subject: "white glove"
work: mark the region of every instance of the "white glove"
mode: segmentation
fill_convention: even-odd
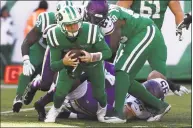
[[[34,72],[35,70],[34,66],[30,63],[29,56],[27,55],[26,54],[23,58],[24,62],[23,60],[23,73],[25,76],[29,76],[33,74],[33,70]]]
[[[186,93],[187,94],[191,92],[185,87],[184,86],[180,86],[180,90],[178,91],[179,90],[174,91],[174,94],[178,96],[182,96],[182,94]]]

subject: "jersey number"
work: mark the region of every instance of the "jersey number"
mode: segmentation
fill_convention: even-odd
[[[164,81],[162,81],[160,82],[163,90],[163,93],[166,94],[169,90],[169,89],[166,82]]]
[[[142,0],[141,3],[140,12],[142,16],[150,18],[148,17],[152,16],[153,19],[157,19],[160,18],[160,1],[154,0],[156,1],[152,0],[144,1]],[[145,2],[149,2],[147,3],[154,5],[156,8],[156,10],[154,14],[153,15],[153,11],[152,8],[145,5]]]

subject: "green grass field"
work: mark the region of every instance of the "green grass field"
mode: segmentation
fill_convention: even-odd
[[[172,105],[172,107],[169,113],[163,117],[163,119],[159,122],[147,123],[149,122],[143,121],[139,121],[133,120],[129,121],[125,124],[110,124],[100,123],[96,121],[81,120],[71,119],[58,119],[56,123],[49,123],[47,124],[42,122],[38,122],[37,119],[37,114],[35,110],[29,110],[23,111],[19,113],[12,113],[12,106],[13,100],[15,96],[16,89],[9,89],[1,88],[1,127],[76,127],[74,126],[81,127],[175,127],[173,128],[180,127],[191,127],[191,98],[191,94],[186,94],[180,97],[173,95],[168,96],[166,97],[166,101]],[[36,101],[43,93],[38,92],[33,103],[27,106],[23,106],[22,110],[23,109],[32,108],[33,106],[34,101]],[[187,87],[190,88],[190,86]]]

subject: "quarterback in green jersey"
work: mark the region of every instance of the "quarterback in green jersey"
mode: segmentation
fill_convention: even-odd
[[[99,121],[102,122],[104,121],[104,117],[106,114],[107,102],[105,88],[105,80],[104,73],[103,60],[109,59],[112,54],[110,49],[106,43],[102,34],[98,26],[87,22],[82,22],[82,17],[77,9],[76,9],[71,6],[67,6],[59,11],[57,15],[59,24],[51,29],[48,30],[47,35],[47,41],[50,48],[51,60],[51,66],[52,70],[60,72],[57,79],[56,91],[54,95],[54,105],[49,111],[46,117],[45,122],[54,122],[59,113],[60,113],[65,96],[67,95],[72,87],[73,82],[80,76],[83,72],[87,74],[89,81],[93,84],[92,89],[93,93],[93,97],[98,101],[98,110],[96,114]],[[75,53],[70,54],[72,49],[78,49],[82,54],[81,56],[74,58]],[[73,67],[73,76],[67,72]],[[63,56],[65,50],[67,53]]]
[[[180,5],[180,2],[177,0],[129,0],[123,1],[119,0],[118,2],[117,0],[117,5],[123,7],[132,9],[133,11],[142,15],[143,16],[151,18],[155,23],[160,30],[161,30],[163,23],[165,15],[165,13],[168,7],[174,15],[175,17],[176,26],[177,26],[183,21],[184,15],[184,14]],[[179,40],[182,40],[182,29],[178,29],[178,27],[176,31],[177,31],[179,35]]]
[[[43,39],[43,33],[47,26],[51,25],[52,24],[56,24],[55,13],[56,12],[44,12],[39,15],[35,25],[32,29],[27,35],[23,42],[22,47],[21,45],[23,60],[23,72],[19,77],[19,82],[16,94],[16,96],[13,103],[13,112],[19,112],[23,104],[23,97],[26,87],[29,83],[36,75],[41,73],[42,69],[42,65],[45,51],[46,49],[47,43],[45,39]],[[59,2],[57,5],[57,10],[55,11],[59,11],[59,9],[67,4],[67,2]]]

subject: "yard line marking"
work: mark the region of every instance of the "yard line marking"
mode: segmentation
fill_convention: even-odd
[[[27,108],[25,109],[21,109],[20,112],[31,111],[31,110],[35,110],[35,108]],[[13,113],[13,111],[5,111],[0,113],[2,114],[0,115],[5,114]],[[46,106],[48,107],[44,107],[47,108],[51,108],[51,106]]]

